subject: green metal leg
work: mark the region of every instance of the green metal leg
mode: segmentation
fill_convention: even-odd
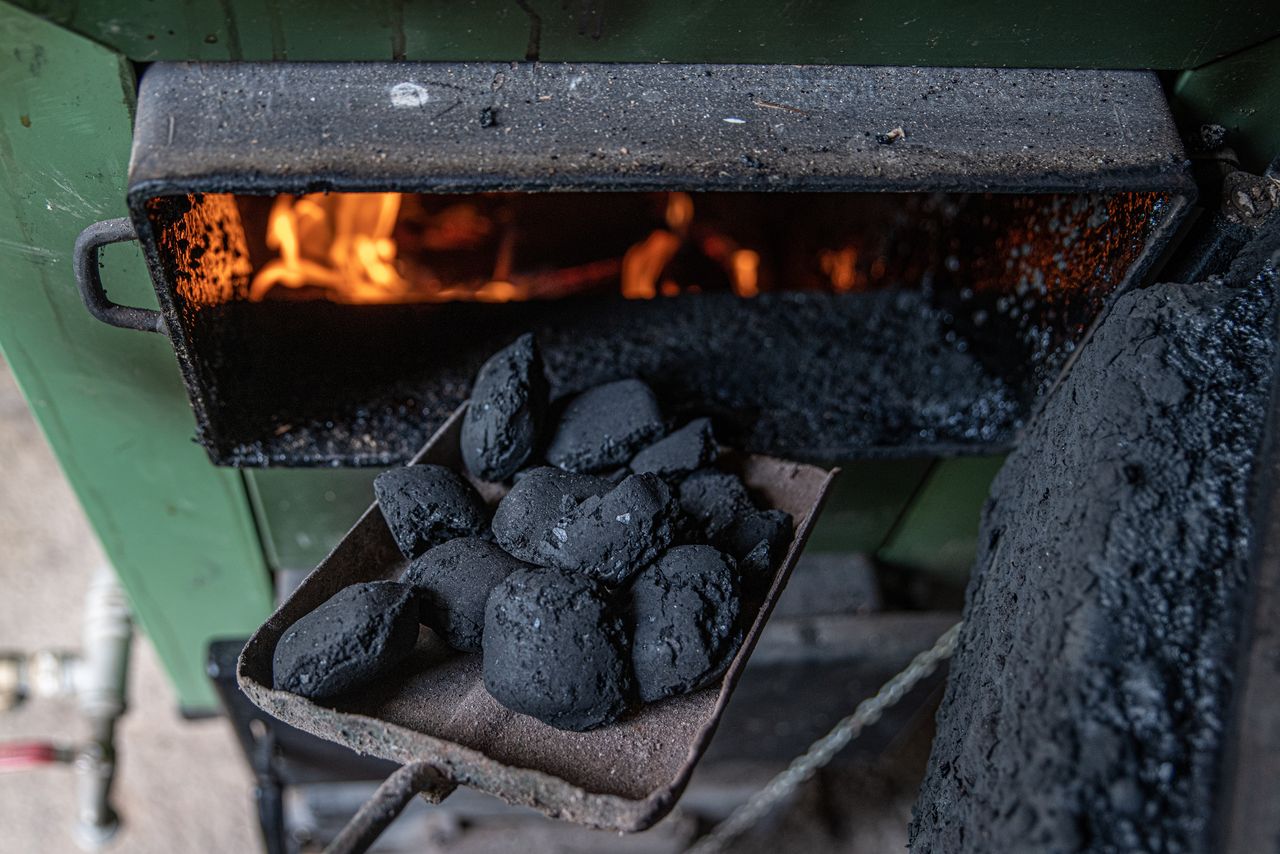
[[[125,183],[130,144],[134,83],[132,67],[122,56],[10,5],[0,3],[0,347],[125,587],[138,620],[155,645],[185,708],[213,708],[217,702],[203,670],[204,649],[209,638],[249,634],[271,610],[271,586],[240,474],[214,468],[192,439],[194,425],[169,342],[161,337],[107,327],[89,315],[78,297],[71,270],[71,248],[80,229],[96,220],[125,215]],[[154,293],[137,247],[123,244],[103,251],[103,280],[112,298],[131,305],[155,305]],[[42,567],[3,567],[6,572],[40,572]],[[68,590],[69,603],[80,595]]]

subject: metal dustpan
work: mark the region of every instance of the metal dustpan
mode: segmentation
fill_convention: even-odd
[[[561,819],[616,831],[638,831],[650,827],[671,809],[708,744],[750,653],[804,546],[836,472],[758,455],[740,459],[739,474],[761,502],[792,514],[796,534],[734,660],[716,685],[646,706],[622,722],[584,733],[562,731],[500,706],[483,688],[479,656],[450,651],[429,629],[422,628],[415,652],[387,678],[352,695],[318,702],[272,688],[272,657],[277,641],[291,624],[349,584],[398,577],[406,565],[376,505],[370,508],[330,554],[250,639],[239,660],[237,674],[242,691],[259,707],[288,724],[357,751],[430,771],[409,775],[398,782],[399,798],[407,801],[417,790],[438,800],[458,785],[465,785]],[[461,408],[441,427],[411,464],[436,463],[462,471],[458,438],[462,412]],[[504,490],[496,484],[477,484],[488,501],[496,502]]]

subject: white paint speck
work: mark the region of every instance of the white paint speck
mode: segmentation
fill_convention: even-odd
[[[745,124],[747,120],[737,117],[727,117],[723,118],[724,123],[735,124]]]
[[[415,108],[425,106],[431,99],[427,90],[418,84],[406,81],[396,84],[390,88],[390,99],[392,107],[401,108]]]

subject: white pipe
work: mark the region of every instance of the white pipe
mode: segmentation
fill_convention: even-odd
[[[127,707],[127,678],[132,632],[132,621],[126,597],[112,569],[104,565],[94,575],[86,591],[82,657],[74,670],[78,705],[91,726],[92,738],[77,754],[74,764],[78,786],[78,812],[75,836],[82,847],[92,850],[100,847],[113,837],[119,825],[118,817],[109,801],[115,770],[114,736],[116,723]]]
[[[82,647],[79,666],[75,669],[75,680],[78,703],[83,714],[93,721],[116,720],[126,711],[126,688],[132,631],[132,621],[126,597],[112,569],[104,565],[96,571],[86,591]]]

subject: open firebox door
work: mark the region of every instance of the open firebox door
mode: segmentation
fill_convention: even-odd
[[[736,660],[715,686],[648,706],[638,719],[573,737],[496,714],[483,703],[473,661],[443,654],[425,631],[414,656],[373,695],[336,703],[313,702],[272,689],[271,654],[283,631],[347,584],[394,576],[400,564],[381,518],[372,510],[246,647],[238,673],[245,692],[269,712],[311,733],[396,762],[428,762],[430,771],[402,780],[392,800],[425,785],[442,795],[459,782],[592,826],[642,830],[672,807],[708,739],[820,506],[828,482],[821,468],[749,456],[766,454],[825,465],[842,458],[969,454],[1008,449],[1116,297],[1148,279],[1195,193],[1156,77],[1130,72],[755,66],[415,64],[155,64],[142,80],[128,195],[132,217],[87,230],[77,249],[82,291],[90,308],[107,323],[170,335],[194,407],[198,437],[217,465],[365,466],[453,460],[457,453],[455,412],[482,361],[525,331],[537,334],[554,398],[638,375],[681,415],[711,413],[722,436],[748,454],[742,476],[794,519],[797,530]],[[156,313],[109,302],[95,264],[99,245],[136,235],[145,249],[161,310]],[[627,768],[595,766],[587,757],[626,756]]]

